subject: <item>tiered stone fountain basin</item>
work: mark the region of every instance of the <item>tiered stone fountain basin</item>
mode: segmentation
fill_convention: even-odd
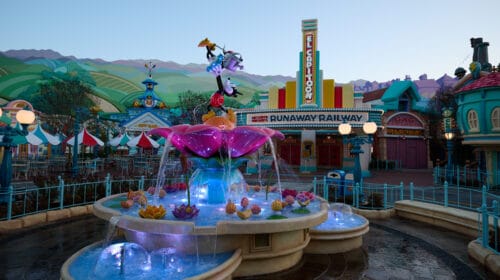
[[[310,242],[305,249],[305,253],[316,254],[329,254],[344,253],[361,247],[363,242],[362,238],[369,230],[369,223],[367,219],[362,216],[353,213],[348,205],[337,203],[333,203],[328,212],[328,219],[324,222],[310,229]]]
[[[199,216],[191,220],[183,221],[177,220],[167,212],[167,217],[157,220],[140,218],[137,214],[137,209],[120,209],[115,205],[125,198],[125,194],[114,195],[97,201],[94,205],[94,214],[103,219],[108,220],[115,216],[120,216],[117,226],[121,231],[127,241],[139,244],[150,251],[160,248],[173,247],[178,252],[189,254],[208,254],[241,251],[241,262],[232,273],[232,276],[247,276],[272,273],[292,267],[300,261],[304,251],[310,240],[309,228],[319,225],[327,219],[328,211],[328,205],[322,198],[317,198],[307,206],[310,214],[294,214],[291,210],[301,206],[285,207],[280,214],[288,218],[284,219],[270,220],[266,218],[274,213],[270,208],[271,200],[263,201],[264,192],[253,194],[252,200],[259,200],[263,210],[259,215],[253,215],[247,220],[242,220],[235,214],[231,215],[225,214],[224,205],[202,205]],[[172,201],[165,198],[167,210]],[[179,195],[178,199],[182,200],[183,195]]]

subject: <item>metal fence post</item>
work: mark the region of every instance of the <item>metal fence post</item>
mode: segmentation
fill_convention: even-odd
[[[385,183],[384,186],[384,194],[383,205],[383,209],[386,209],[387,205],[387,183]]]
[[[144,187],[145,179],[144,175],[142,175],[139,182],[139,190],[144,190]]]
[[[7,189],[7,193],[8,197],[7,202],[7,220],[11,220],[12,216],[12,212],[13,198],[13,189],[12,185],[9,185]]]
[[[403,200],[404,198],[404,187],[403,182],[400,182],[400,200]]]
[[[493,219],[494,233],[493,231],[494,237],[494,248],[493,248],[497,253],[498,251],[498,216],[499,214],[498,203],[495,199],[492,203],[493,213]]]
[[[413,182],[410,182],[410,200],[413,201],[414,197],[414,186]]]
[[[467,165],[465,165],[464,164],[463,169],[464,185],[467,186]]]
[[[325,175],[323,178],[323,195],[322,195],[325,200],[326,198],[326,201],[329,201],[328,190],[327,179]]]
[[[482,190],[482,204],[487,205],[487,190],[486,186],[483,185]]]
[[[105,178],[105,195],[106,197],[111,195],[111,181],[110,174],[108,173]]]
[[[461,186],[460,185],[460,168],[457,164],[456,169],[456,173],[457,171],[456,177],[457,187]]]
[[[445,181],[444,186],[444,207],[447,207],[448,205],[448,183],[449,182]]]
[[[434,167],[433,170],[433,183],[436,184],[437,183],[436,168],[438,167]]]
[[[317,190],[317,179],[315,176],[313,179],[313,193],[316,195],[318,195]]]
[[[490,189],[489,180],[488,181],[489,175],[487,170],[485,170],[485,181],[486,181],[485,183],[487,187],[488,191]]]
[[[477,181],[481,183],[482,182],[481,179],[481,174],[480,169],[481,168],[477,167],[476,172],[476,177]]]
[[[482,246],[485,248],[489,247],[488,246],[489,235],[488,228],[489,224],[488,221],[488,217],[487,208],[486,204],[482,204],[481,208],[480,209],[482,216]]]
[[[59,208],[62,209],[64,208],[64,180],[60,177],[62,176],[58,176],[59,184]]]
[[[360,208],[359,207],[359,197],[363,195],[363,190],[359,184],[360,183],[356,183],[356,190],[357,188],[356,195],[357,193],[356,198],[356,207]]]

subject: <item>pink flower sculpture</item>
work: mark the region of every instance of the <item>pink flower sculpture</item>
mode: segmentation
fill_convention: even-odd
[[[266,142],[270,137],[276,137],[280,139],[284,139],[284,135],[278,131],[263,127],[241,126],[230,129],[221,129],[220,127],[202,124],[196,125],[179,125],[167,128],[157,128],[150,131],[150,134],[170,138],[171,143],[181,152],[194,154],[201,157],[207,158],[219,152],[225,155],[229,155],[233,158],[240,157],[254,152]]]
[[[285,189],[283,190],[282,191],[282,197],[285,198],[290,195],[291,196],[294,198],[295,198],[297,194],[297,190],[291,189]]]

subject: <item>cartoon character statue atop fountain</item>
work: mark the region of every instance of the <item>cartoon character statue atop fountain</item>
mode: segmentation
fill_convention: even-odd
[[[205,47],[207,51],[206,56],[209,63],[206,70],[216,76],[218,90],[212,94],[208,108],[210,110],[219,109],[227,113],[227,110],[223,107],[224,101],[224,95],[233,97],[237,97],[239,95],[243,95],[237,89],[235,85],[231,82],[229,77],[223,84],[221,76],[225,68],[226,69],[232,72],[243,69],[243,65],[241,65],[243,58],[239,53],[231,51],[227,51],[211,41],[207,37],[198,44],[199,47]],[[222,53],[216,56],[213,52],[217,48],[221,49]]]

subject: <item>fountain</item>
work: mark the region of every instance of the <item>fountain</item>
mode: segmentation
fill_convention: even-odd
[[[367,219],[362,216],[352,213],[352,209],[349,205],[341,203],[332,203],[328,212],[328,219],[320,225],[311,228],[309,233],[311,237],[310,243],[308,245],[305,249],[305,253],[318,254],[329,254],[344,253],[358,248],[362,246],[362,236],[369,231],[369,223]]]
[[[267,142],[273,147],[273,139],[283,139],[282,133],[265,127],[235,126],[236,114],[211,101],[211,107],[218,106],[218,115],[212,110],[201,118],[204,123],[196,125],[182,125],[154,129],[149,133],[167,138],[166,143],[175,147],[197,167],[189,179],[185,177],[166,180],[163,167],[168,157],[162,156],[156,186],[144,191],[137,191],[109,196],[94,203],[94,215],[110,222],[110,232],[117,232],[116,236],[107,236],[105,240],[82,249],[65,262],[61,270],[61,279],[224,279],[273,273],[290,268],[298,263],[311,240],[310,229],[322,224],[329,217],[328,202],[307,192],[282,191],[279,176],[279,166],[275,164],[278,182],[272,186],[267,184],[252,186],[246,183],[238,167],[245,160],[245,156],[252,154]],[[220,94],[236,94],[238,90],[224,88],[220,78],[220,63],[225,62],[226,68],[238,68],[240,59],[234,52],[215,58],[211,53],[215,45],[206,39],[199,44],[208,48],[207,56],[212,62],[207,69],[216,74]],[[166,145],[164,152],[170,149]]]

